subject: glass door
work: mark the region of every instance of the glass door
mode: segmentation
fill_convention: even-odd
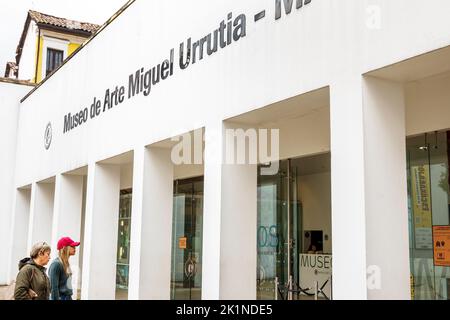
[[[448,300],[450,296],[450,259],[448,247],[450,243],[450,209],[449,184],[450,132],[434,132],[407,139],[408,204],[410,241],[411,293],[412,299],[421,300]]]
[[[290,160],[280,161],[280,169],[277,175],[269,176],[258,175],[258,203],[257,250],[257,299],[262,300],[275,300],[275,282],[277,278],[281,287],[288,287],[299,281],[298,267],[300,248],[302,247],[300,234],[302,233],[301,205],[298,200],[297,181],[297,168],[292,166]],[[260,167],[257,172],[262,172]]]
[[[176,300],[201,300],[202,254],[202,230],[203,208],[203,177],[186,180],[177,180],[174,185],[173,216],[172,264],[171,281],[171,299]]]

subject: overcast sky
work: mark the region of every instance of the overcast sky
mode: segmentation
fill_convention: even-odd
[[[15,53],[24,25],[27,15],[27,10],[32,9],[44,13],[83,22],[90,22],[98,24],[102,24],[118,10],[128,0],[0,0],[0,11],[2,15],[0,22],[0,77],[4,77],[4,72],[5,66],[8,61],[15,61]]]

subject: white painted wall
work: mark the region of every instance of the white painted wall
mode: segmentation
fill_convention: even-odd
[[[45,242],[51,245],[52,237],[52,228],[54,205],[55,187],[55,183],[32,183],[30,211],[29,228],[27,250],[29,252],[34,244],[41,242]],[[55,252],[53,252],[53,257],[55,256]]]
[[[425,3],[419,0],[384,1],[380,0],[361,0],[361,7],[355,10],[362,10],[355,18],[347,21],[353,21],[354,32],[347,32],[347,39],[342,49],[346,50],[345,46],[360,47],[355,51],[349,51],[340,68],[345,71],[347,64],[353,64],[351,59],[356,58],[364,62],[364,73],[425,53],[438,48],[449,46],[449,33],[441,31],[450,29],[450,21],[446,17],[446,12],[450,3],[445,0],[437,0]],[[359,36],[363,36],[360,45],[354,45]],[[355,6],[346,0],[347,8]],[[412,23],[419,20],[421,23]],[[340,39],[335,42],[339,43]]]
[[[174,166],[174,178],[175,180],[192,178],[194,177],[203,176],[204,170],[204,166],[202,165],[196,165],[192,164],[194,165],[178,165]]]
[[[406,159],[405,126],[405,98],[404,89],[401,84],[367,77],[364,81],[364,113],[365,173],[364,178],[365,187],[366,251],[368,274],[368,286],[367,294],[369,299],[410,300],[410,289],[409,245],[408,226]]]
[[[131,164],[128,164],[121,166],[120,175],[121,175],[120,180],[120,190],[131,189],[133,184],[133,165]]]
[[[0,213],[0,242],[9,244],[12,219],[14,193],[14,174],[16,159],[17,133],[18,127],[19,105],[18,100],[32,88],[28,86],[0,82],[0,119],[3,119],[0,129],[0,157],[0,201],[2,204],[2,209]],[[0,263],[0,285],[7,282],[7,261]]]
[[[38,28],[35,22],[31,21],[26,37],[23,47],[23,49],[19,67],[19,80],[31,80],[35,78],[36,72],[37,46],[38,48]]]
[[[82,279],[81,294],[83,300],[91,300],[95,299],[110,300],[115,300],[115,294],[117,250],[119,207],[120,183],[120,165],[91,164],[88,169],[88,174],[84,238],[83,275]]]
[[[450,97],[450,73],[446,73],[437,76],[409,83],[405,87],[406,111],[406,132],[408,136],[414,135],[426,132],[431,132],[437,130],[450,129],[450,109],[449,105]]]
[[[99,159],[129,151],[135,143],[150,144],[202,126],[212,118],[227,118],[329,84],[330,76],[346,70],[360,75],[364,70],[363,65],[383,65],[397,61],[401,57],[380,50],[385,45],[394,43],[404,57],[425,48],[431,50],[442,45],[442,41],[450,39],[450,35],[436,30],[449,30],[441,27],[450,22],[440,14],[449,3],[439,0],[439,5],[426,7],[427,12],[439,12],[423,27],[405,23],[423,13],[423,9],[417,5],[421,1],[376,2],[385,14],[384,27],[376,31],[367,28],[364,22],[366,1],[348,1],[344,4],[329,0],[315,1],[300,11],[294,11],[286,17],[274,22],[273,1],[224,1],[212,6],[204,0],[193,3],[152,3],[137,1],[92,42],[31,96],[25,101],[22,121],[29,129],[21,133],[20,159],[25,159],[27,154],[36,155],[36,166],[32,167],[19,160],[20,184],[86,165],[89,158]],[[91,105],[94,96],[103,99],[104,91],[114,86],[127,84],[128,76],[142,66],[150,67],[167,58],[171,48],[177,48],[188,37],[199,38],[214,30],[229,11],[247,14],[248,24],[246,37],[183,71],[176,68],[174,76],[154,87],[150,97],[136,97],[67,134],[62,134],[64,115]],[[53,122],[55,139],[51,149],[48,153],[41,147],[42,133],[49,121]],[[256,24],[251,19],[252,15],[266,7],[268,17]],[[135,47],[124,60],[123,48]],[[181,29],[172,27],[173,21],[190,27]],[[126,30],[143,30],[139,32],[127,32],[127,37],[120,37]],[[391,11],[395,11],[396,23],[390,20]],[[72,85],[69,91],[64,85],[69,78]],[[360,24],[346,24],[341,21],[360,21]],[[432,37],[424,39],[428,34],[437,34],[440,38]],[[148,21],[159,28],[147,27]],[[204,7],[208,7],[208,15],[203,15]],[[27,107],[38,104],[40,108]],[[211,113],[211,101],[215,112]],[[55,157],[65,153],[67,157]],[[123,127],[127,122],[134,125]],[[195,26],[189,22],[196,19]],[[163,37],[158,31],[164,30]]]
[[[220,254],[220,299],[229,300],[252,300],[256,299],[257,242],[257,165],[224,165],[223,169],[222,186],[222,215],[220,235],[221,239]],[[207,215],[211,212],[205,212]]]
[[[267,127],[280,130],[280,159],[287,159],[291,157],[298,157],[322,153],[330,151],[330,109],[327,107],[323,107],[302,117],[283,121]]]
[[[220,299],[221,279],[221,254],[219,248],[221,248],[221,226],[222,190],[222,162],[224,145],[222,137],[224,129],[222,123],[218,121],[215,125],[207,127],[205,131],[205,165],[203,217],[203,228],[202,251],[203,256],[202,271],[202,300],[216,300]]]
[[[171,150],[159,148],[143,148],[135,153],[135,177],[133,185],[132,223],[130,257],[129,299],[157,300],[170,299],[171,260],[172,236],[173,190],[173,165],[170,159]]]
[[[30,217],[31,192],[31,188],[26,189],[18,189],[16,192],[13,203],[11,225],[11,229],[1,233],[5,237],[9,235],[7,252],[8,254],[4,260],[4,264],[7,264],[8,271],[7,269],[6,279],[2,284],[8,284],[15,280],[18,272],[18,262],[29,255],[28,248],[29,219]],[[5,267],[3,263],[1,267]]]
[[[77,297],[81,297],[81,288],[83,272],[82,268],[83,264],[85,240],[85,224],[86,210],[87,182],[87,178],[85,175],[83,178],[83,184],[82,205],[81,224],[80,237],[80,241],[81,243],[78,249],[79,261],[78,261],[80,268],[78,275],[77,284],[75,285],[79,288],[77,293]]]
[[[333,252],[333,299],[339,300],[350,299],[367,299],[366,264],[366,247],[365,194],[364,137],[362,80],[360,76],[352,75],[343,75],[340,79],[335,79],[335,83],[330,87],[331,156],[331,173]],[[352,250],[348,249],[349,243],[353,244]]]

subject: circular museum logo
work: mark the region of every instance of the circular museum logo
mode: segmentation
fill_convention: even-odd
[[[48,150],[50,148],[52,140],[52,128],[51,123],[48,123],[48,124],[45,130],[44,140],[45,144],[45,149]]]

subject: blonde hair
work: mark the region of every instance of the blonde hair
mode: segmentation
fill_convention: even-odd
[[[39,242],[35,244],[34,244],[30,251],[30,256],[32,259],[36,259],[40,254],[44,254],[47,252],[51,252],[51,247],[45,242]]]
[[[70,246],[67,246],[59,250],[58,254],[60,260],[63,265],[63,268],[65,272],[67,275],[71,275],[72,273],[70,266],[69,260],[70,254]]]

